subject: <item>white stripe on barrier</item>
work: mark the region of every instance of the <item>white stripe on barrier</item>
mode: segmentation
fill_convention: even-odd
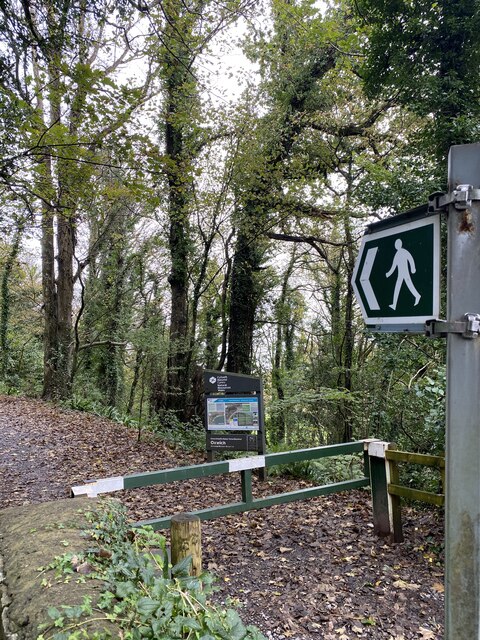
[[[260,456],[240,458],[229,461],[229,472],[231,472],[265,467],[265,456]]]
[[[74,486],[71,490],[74,497],[81,495],[86,495],[89,497],[95,497],[101,493],[106,493],[114,491],[123,490],[124,488],[124,478],[120,476],[99,480],[79,486]]]
[[[75,497],[83,495],[87,495],[89,492],[91,487],[95,486],[95,482],[94,482],[83,485],[80,485],[71,487],[71,493],[73,497]]]

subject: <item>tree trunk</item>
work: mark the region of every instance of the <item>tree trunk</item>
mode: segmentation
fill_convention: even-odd
[[[293,326],[291,322],[288,297],[289,289],[289,280],[292,274],[296,256],[295,247],[284,275],[282,283],[281,293],[276,305],[276,318],[277,322],[275,348],[274,355],[274,366],[272,372],[272,385],[276,392],[279,403],[279,410],[276,416],[272,418],[272,424],[275,444],[279,444],[286,441],[287,432],[286,417],[284,408],[281,402],[285,399],[284,379],[292,365]]]
[[[70,392],[71,369],[73,345],[72,340],[72,319],[73,285],[74,230],[73,222],[69,213],[57,216],[57,263],[58,267],[57,288],[57,350],[56,373],[56,387],[55,392],[58,398],[67,398]]]
[[[189,219],[192,196],[192,179],[191,172],[192,152],[186,140],[188,136],[185,125],[185,114],[190,105],[192,109],[196,98],[196,88],[193,77],[189,72],[193,53],[188,44],[191,37],[189,30],[193,28],[191,16],[183,19],[181,4],[171,3],[165,7],[168,23],[164,37],[169,46],[163,65],[167,75],[166,94],[165,142],[167,162],[169,230],[169,247],[171,259],[171,269],[169,277],[171,296],[171,313],[167,370],[166,409],[172,410],[181,417],[187,405],[189,376],[188,365],[189,334],[188,303],[190,239],[190,226]],[[177,38],[180,31],[186,31],[181,39]]]
[[[251,374],[251,359],[256,311],[260,298],[254,275],[260,267],[260,259],[256,240],[252,238],[251,234],[247,234],[244,230],[240,230],[237,240],[235,254],[233,260],[230,307],[230,314],[228,348],[227,371],[245,374]]]
[[[182,213],[185,205],[183,195],[172,193],[170,201],[171,214],[169,242],[172,263],[169,279],[171,294],[171,311],[169,353],[167,369],[167,385],[166,408],[181,413],[185,407],[187,396],[186,382],[189,378],[187,367],[187,362],[189,342],[188,334],[188,223],[186,215],[179,215],[178,207]]]
[[[103,390],[104,401],[107,406],[119,407],[123,399],[123,359],[124,349],[123,342],[125,337],[127,320],[126,315],[127,302],[126,295],[127,261],[128,242],[127,237],[132,225],[130,221],[128,208],[121,205],[114,213],[115,221],[112,226],[112,239],[103,258],[100,289],[105,317],[104,333],[107,344],[101,348],[99,355],[98,380],[99,387]]]
[[[127,415],[131,415],[133,409],[135,398],[136,391],[140,377],[141,368],[144,360],[144,351],[140,348],[136,352],[133,378],[129,394],[129,398],[126,411]]]
[[[23,230],[23,226],[19,224],[15,234],[11,248],[5,264],[1,283],[0,302],[1,311],[0,316],[0,373],[4,380],[8,373],[9,367],[9,353],[8,334],[10,314],[10,279],[19,252],[21,239]]]
[[[68,200],[68,186],[62,183],[62,170],[59,161],[57,169],[57,185],[54,176],[54,169],[51,158],[47,156],[44,161],[44,183],[50,204],[43,203],[42,236],[42,280],[45,313],[44,356],[44,382],[43,397],[50,399],[63,399],[69,395],[71,375],[73,279],[74,234],[73,221]],[[61,122],[61,101],[62,89],[60,79],[60,51],[52,51],[48,64],[50,115],[50,127],[54,126]],[[57,257],[57,277],[55,278],[55,221],[56,219]],[[68,204],[62,208],[61,201]]]
[[[353,289],[351,283],[355,262],[355,257],[353,247],[353,240],[351,229],[350,220],[346,216],[344,227],[345,227],[346,253],[346,284],[345,307],[345,325],[344,348],[344,360],[343,364],[344,374],[344,388],[349,392],[353,390],[352,374],[353,360],[355,344],[354,339],[353,314]],[[343,442],[350,442],[353,438],[353,420],[354,414],[349,405],[344,407],[344,421]]]
[[[43,388],[43,399],[53,399],[56,395],[57,347],[57,295],[55,281],[54,223],[52,209],[45,203],[42,208],[42,236],[41,240],[42,258],[42,283],[44,318],[44,365]]]
[[[228,297],[231,281],[232,259],[228,253],[228,242],[225,248],[226,265],[227,267],[222,285],[221,298],[221,344],[220,353],[216,367],[217,370],[222,370],[224,366],[227,356],[227,349],[229,329],[228,304]]]

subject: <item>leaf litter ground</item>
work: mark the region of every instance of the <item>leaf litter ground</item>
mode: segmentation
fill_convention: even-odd
[[[360,638],[406,640],[415,638],[438,639],[443,638],[443,515],[441,511],[403,508],[405,543],[394,545],[373,535],[369,491],[360,490],[222,518],[202,524],[204,567],[218,576],[218,601],[235,598],[245,622],[258,625],[266,636],[274,640],[305,640],[310,638],[348,640]],[[47,501],[68,497],[72,486],[94,479],[204,462],[202,454],[189,454],[169,447],[148,433],[138,443],[137,432],[103,418],[58,408],[37,400],[0,396],[0,508]],[[240,501],[239,473],[113,494],[126,504],[133,520],[141,520]],[[272,477],[266,482],[254,482],[254,495],[258,496],[291,491],[307,485],[304,481]]]

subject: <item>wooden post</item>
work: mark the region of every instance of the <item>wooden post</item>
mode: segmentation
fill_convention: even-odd
[[[370,442],[368,448],[370,463],[370,472],[374,533],[380,536],[388,536],[391,532],[388,505],[387,479],[384,452],[389,443],[378,441]]]
[[[200,517],[191,514],[184,513],[175,515],[171,519],[171,555],[173,567],[188,556],[192,556],[191,575],[198,576],[202,573],[201,527]]]
[[[379,441],[374,441],[368,443],[368,450],[370,462],[370,474],[372,498],[374,532],[378,535],[383,537],[390,536],[394,542],[399,542],[403,540],[401,522],[401,516],[399,499],[395,496],[390,495],[388,491],[388,485],[392,482],[391,473],[398,473],[398,470],[392,468],[385,456],[385,451],[396,446],[391,443]]]
[[[444,460],[443,459],[443,464],[444,465],[440,464],[440,469],[441,477],[440,481],[441,487],[441,493],[446,494],[446,477],[445,456],[445,452],[443,452],[443,456]]]
[[[390,517],[391,521],[392,529],[391,537],[393,542],[399,543],[404,541],[403,532],[401,510],[401,500],[400,496],[389,494],[389,500],[391,513]],[[400,485],[399,476],[398,463],[393,460],[385,460],[388,466],[387,473],[389,483],[397,485]],[[388,449],[396,449],[396,445],[391,443]]]

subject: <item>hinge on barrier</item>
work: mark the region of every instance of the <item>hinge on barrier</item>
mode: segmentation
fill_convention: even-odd
[[[472,201],[480,200],[480,189],[474,189],[472,185],[464,184],[459,186],[454,190],[446,194],[442,192],[436,192],[429,196],[428,209],[429,213],[446,210],[450,204],[453,204],[457,210],[464,210],[472,206]]]
[[[472,339],[480,337],[480,314],[470,313],[466,313],[461,321],[448,322],[440,320],[428,320],[425,325],[426,337],[445,337],[450,333],[460,334],[467,339]]]

